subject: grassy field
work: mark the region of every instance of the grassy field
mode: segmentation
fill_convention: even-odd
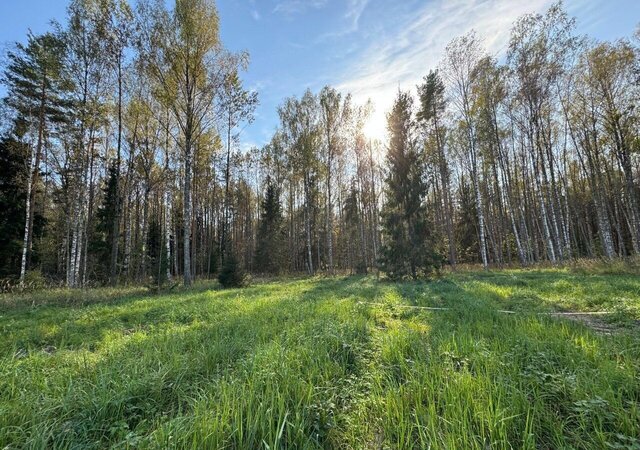
[[[191,290],[150,296],[140,289],[43,292],[3,298],[0,309],[0,448],[337,448],[532,449],[583,448],[640,449],[640,339],[636,321],[640,318],[640,276],[578,273],[566,270],[459,272],[430,282],[392,284],[365,277],[301,279],[262,283],[244,289],[223,291],[203,284]],[[580,322],[538,313],[554,311],[612,311],[611,316],[596,316],[600,331]],[[448,308],[440,311],[397,306],[412,305]]]

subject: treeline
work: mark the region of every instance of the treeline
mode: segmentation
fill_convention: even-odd
[[[488,54],[474,32],[451,41],[437,70],[430,71],[413,93],[400,91],[387,118],[388,142],[372,140],[364,132],[373,105],[359,105],[332,87],[286,99],[278,110],[280,125],[266,146],[240,152],[241,129],[252,120],[258,96],[242,85],[241,73],[248,68],[248,55],[226,51],[218,36],[218,16],[212,0],[178,0],[170,11],[161,0],[142,0],[131,6],[124,0],[71,0],[66,24],[42,35],[32,35],[8,53],[3,82],[7,88],[5,132],[0,142],[0,209],[0,275],[24,280],[36,274],[75,287],[92,283],[161,282],[181,277],[186,284],[216,275],[225,264],[255,273],[366,271],[379,268],[391,277],[420,276],[444,264],[479,263],[484,265],[556,263],[579,257],[618,258],[640,253],[639,124],[640,64],[638,38],[600,43],[575,34],[574,22],[557,3],[544,14],[526,15],[514,24],[506,53],[500,60]]]

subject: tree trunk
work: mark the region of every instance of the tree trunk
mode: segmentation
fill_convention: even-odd
[[[33,237],[34,203],[36,187],[44,138],[45,118],[46,92],[46,72],[43,77],[40,93],[40,100],[38,122],[38,135],[35,154],[31,159],[29,178],[27,184],[27,196],[25,212],[25,229],[24,234],[20,278],[20,285],[23,286],[25,277],[29,266],[31,255]]]
[[[191,252],[190,248],[191,230],[191,147],[190,136],[186,136],[185,149],[184,181],[183,194],[183,255],[184,259],[183,266],[183,281],[185,286],[191,286]]]

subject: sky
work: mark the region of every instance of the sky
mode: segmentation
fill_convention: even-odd
[[[545,11],[553,0],[218,0],[221,39],[226,47],[233,51],[248,51],[251,57],[250,67],[243,77],[246,87],[258,92],[260,103],[256,111],[254,122],[243,129],[241,136],[241,148],[263,145],[268,142],[278,124],[277,106],[288,96],[302,96],[307,87],[316,93],[325,85],[332,85],[345,94],[351,92],[355,102],[363,104],[370,98],[376,106],[365,130],[371,138],[383,138],[385,131],[385,114],[390,108],[398,89],[414,89],[428,71],[437,67],[447,43],[452,39],[473,29],[482,37],[488,52],[499,58],[504,55],[512,23],[523,14]],[[640,0],[564,0],[565,9],[577,20],[576,32],[600,40],[613,40],[631,36],[640,21]],[[0,0],[0,44],[5,46],[17,41],[23,42],[29,29],[36,33],[49,30],[51,19],[64,22],[67,0]]]

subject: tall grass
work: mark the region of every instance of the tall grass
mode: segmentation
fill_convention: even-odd
[[[570,270],[510,271],[487,273],[463,272],[431,282],[391,284],[364,277],[269,282],[237,290],[200,289],[150,296],[137,291],[101,292],[87,291],[86,301],[56,301],[36,308],[6,305],[0,316],[0,448],[430,448],[525,449],[548,448],[638,448],[640,444],[640,340],[633,330],[601,335],[580,324],[535,314],[540,311],[566,308],[615,310],[621,301],[632,315],[640,303],[640,281],[629,275],[581,275]],[[444,312],[397,308],[397,304],[447,307]],[[499,308],[518,310],[517,316],[496,313]]]

